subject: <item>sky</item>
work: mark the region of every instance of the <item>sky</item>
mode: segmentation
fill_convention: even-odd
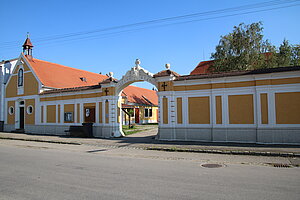
[[[165,69],[165,64],[170,63],[172,70],[182,75],[187,75],[195,68],[200,61],[209,60],[222,35],[225,35],[232,31],[234,27],[241,23],[249,24],[262,21],[264,29],[264,39],[269,39],[273,45],[279,46],[285,37],[292,44],[300,44],[300,0],[254,0],[250,1],[238,0],[213,0],[207,1],[195,0],[84,0],[5,0],[0,0],[0,23],[1,29],[0,36],[0,60],[6,60],[18,57],[22,51],[22,47],[28,31],[34,47],[32,57],[97,73],[106,74],[113,71],[115,78],[120,79],[134,64],[136,58],[140,59],[142,67],[151,72],[156,73]],[[143,87],[152,88],[148,83]]]

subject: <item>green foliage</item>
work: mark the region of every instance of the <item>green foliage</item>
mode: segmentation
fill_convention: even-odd
[[[131,118],[132,116],[133,118],[134,112],[134,110],[132,109],[128,109],[127,112]]]
[[[296,66],[300,66],[300,45],[294,45],[292,49],[292,62],[291,60],[292,65]]]
[[[263,31],[262,22],[254,23],[248,25],[242,23],[237,26],[235,26],[232,32],[224,36],[221,36],[219,43],[216,47],[216,51],[211,54],[211,58],[215,60],[214,64],[211,68],[211,71],[219,72],[224,71],[245,70],[249,70],[261,68],[268,68],[280,66],[284,66],[295,65],[299,64],[300,52],[300,46],[298,45],[294,46],[290,45],[288,41],[285,39],[278,49],[267,40],[263,40]]]
[[[282,44],[281,44],[279,48],[279,52],[277,54],[277,62],[279,66],[289,66],[291,64],[292,56],[292,47],[286,39],[284,39]]]

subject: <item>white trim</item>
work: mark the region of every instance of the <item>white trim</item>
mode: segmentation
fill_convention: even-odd
[[[26,108],[26,111],[28,115],[31,115],[34,111],[34,107],[32,105],[28,105]],[[30,106],[32,108],[32,112],[29,112]]]
[[[19,67],[17,73],[17,78],[16,82],[17,80],[16,86],[17,84],[17,95],[23,95],[24,93],[24,84],[25,86],[24,79],[25,81],[24,76],[24,70],[25,72],[23,65],[23,64],[16,66]],[[19,73],[21,69],[22,71],[22,85],[19,86]]]
[[[15,108],[12,106],[11,105],[8,109],[9,116],[10,115],[14,115],[15,113]],[[12,112],[11,110],[12,108]]]
[[[300,75],[300,71],[290,71],[288,72],[276,72],[264,74],[248,75],[232,76],[216,78],[195,79],[185,80],[178,80],[174,81],[174,86],[178,86],[195,85],[214,84],[215,83],[231,83],[249,81],[262,80],[279,79],[292,78],[299,77]]]

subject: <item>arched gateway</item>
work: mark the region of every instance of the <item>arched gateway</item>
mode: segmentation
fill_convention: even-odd
[[[120,137],[125,135],[122,131],[121,118],[120,114],[121,112],[121,94],[122,90],[131,84],[135,82],[139,82],[144,81],[148,82],[155,86],[158,90],[157,95],[158,95],[159,103],[158,108],[160,109],[165,105],[161,105],[163,96],[161,90],[166,91],[168,85],[167,82],[171,86],[171,82],[176,78],[175,73],[169,70],[170,66],[169,64],[165,64],[167,69],[156,74],[151,73],[140,66],[140,60],[136,58],[135,66],[130,69],[120,80],[113,79],[113,73],[110,73],[108,79],[100,83],[102,88],[103,93],[105,98],[105,106],[104,104],[105,112],[105,121],[104,125],[102,129],[102,135],[105,137]],[[159,119],[165,118],[160,111]],[[159,130],[160,128],[160,120],[159,121]]]

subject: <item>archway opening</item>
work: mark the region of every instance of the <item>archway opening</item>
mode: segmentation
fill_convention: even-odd
[[[130,82],[124,85],[124,87],[119,93],[119,100],[118,104],[119,108],[119,119],[120,127],[125,136],[129,138],[147,138],[151,139],[155,138],[158,132],[159,112],[159,107],[157,90],[156,86],[151,83],[143,81],[137,81],[133,82]]]

